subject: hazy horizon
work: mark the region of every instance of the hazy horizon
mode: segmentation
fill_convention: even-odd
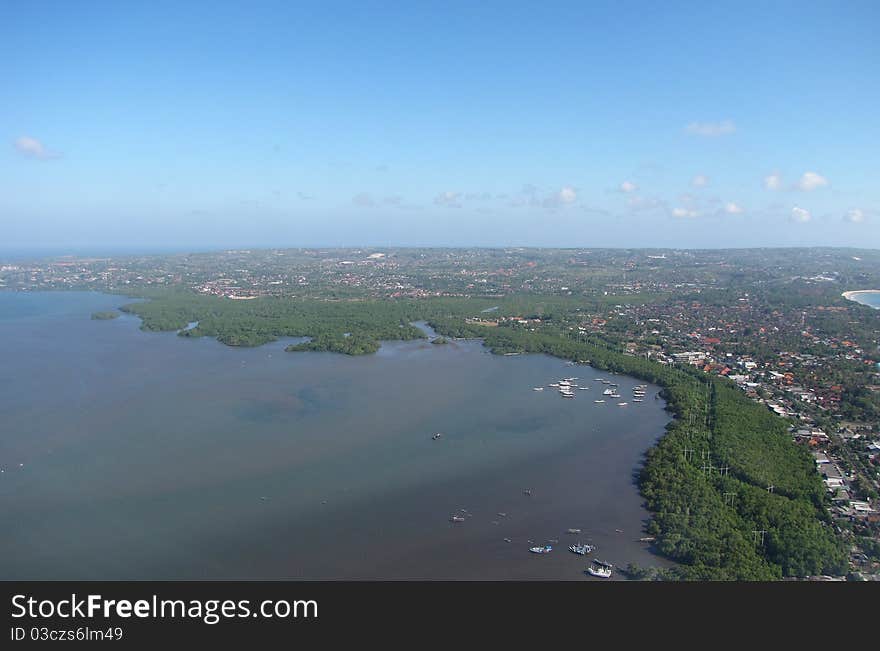
[[[880,4],[872,3],[777,5],[739,2],[661,7],[642,3],[553,3],[535,7],[497,2],[426,7],[325,3],[309,6],[278,2],[190,4],[32,3],[0,7],[5,37],[0,43],[4,153],[0,153],[0,216],[5,249],[204,249],[340,246],[518,246],[604,248],[715,248],[789,246],[880,247],[880,126],[877,121]]]

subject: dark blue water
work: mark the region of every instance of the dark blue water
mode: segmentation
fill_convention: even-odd
[[[638,540],[646,516],[631,476],[669,419],[651,386],[643,404],[631,402],[632,379],[616,378],[629,407],[593,403],[603,387],[592,378],[606,375],[547,356],[500,357],[487,354],[478,342],[384,344],[376,355],[355,358],[327,353],[284,353],[284,341],[253,349],[230,348],[211,340],[140,331],[138,319],[125,315],[113,321],[91,321],[90,313],[124,304],[124,298],[88,293],[0,294],[0,521],[0,579],[383,578],[583,578],[584,559],[563,550],[578,539],[598,545],[598,557],[616,564],[662,564]],[[566,401],[551,389],[531,390],[570,375],[591,388]],[[545,557],[527,553],[529,545],[559,538],[558,549]],[[453,525],[448,518],[465,508],[467,521]],[[581,537],[564,534],[569,527],[583,528]]]

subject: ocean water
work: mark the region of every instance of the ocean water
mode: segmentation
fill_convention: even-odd
[[[5,524],[0,543],[0,579],[591,579],[582,573],[588,560],[564,549],[577,540],[597,545],[597,557],[615,564],[669,565],[638,540],[647,515],[633,480],[646,449],[662,434],[669,419],[653,385],[641,404],[631,402],[632,378],[616,377],[628,407],[593,403],[604,386],[592,378],[612,376],[546,356],[492,356],[474,340],[438,346],[423,342],[385,343],[376,355],[353,358],[329,353],[284,353],[285,341],[250,349],[229,348],[215,341],[139,331],[139,319],[126,315],[111,321],[92,321],[89,314],[123,305],[125,298],[92,293],[0,293],[0,518]],[[565,401],[553,389],[531,390],[571,375],[590,388]],[[527,547],[553,540],[556,550],[545,556],[530,554]],[[466,516],[463,523],[449,522],[455,512]],[[582,528],[582,536],[566,535],[569,527]]]
[[[876,292],[859,292],[852,295],[851,296],[850,300],[866,305],[870,306],[876,309],[880,309],[880,293]]]

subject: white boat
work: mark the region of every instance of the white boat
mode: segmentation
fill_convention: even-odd
[[[435,433],[432,437],[433,440],[437,440],[442,437],[442,433],[438,433]]]
[[[581,529],[577,528],[569,528],[567,531],[568,534],[579,534],[581,533]]]
[[[564,393],[563,392],[562,397],[567,398],[572,398],[576,397],[572,394],[570,393]]]
[[[626,402],[622,402],[618,403],[618,406],[627,406],[628,403]]]
[[[543,391],[544,389],[544,387],[534,387],[533,390],[536,391]]]
[[[465,517],[457,515],[453,515],[450,517],[450,521],[456,523],[464,522],[465,521]]]
[[[643,400],[638,398],[637,398],[632,401],[634,402],[638,402],[636,403],[643,402]]]
[[[593,401],[595,402],[593,403],[604,403],[605,401],[606,400],[598,399]]]
[[[548,545],[544,546],[536,546],[529,549],[530,552],[538,554],[546,554],[552,552],[552,546]]]
[[[614,394],[614,390],[609,388],[603,391],[603,395],[609,395],[609,396]]]
[[[593,560],[591,564],[587,569],[586,572],[593,576],[600,578],[610,578],[612,574],[612,570],[613,566],[609,563],[603,562],[604,561]]]
[[[581,555],[585,555],[590,553],[594,551],[595,547],[591,545],[578,543],[573,545],[569,546],[569,551],[576,554]]]

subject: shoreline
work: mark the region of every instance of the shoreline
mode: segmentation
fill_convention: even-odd
[[[852,290],[843,292],[841,295],[844,299],[876,309],[880,309],[874,304],[860,300],[860,297],[867,295],[875,295],[880,294],[880,289],[868,289],[864,290]]]

